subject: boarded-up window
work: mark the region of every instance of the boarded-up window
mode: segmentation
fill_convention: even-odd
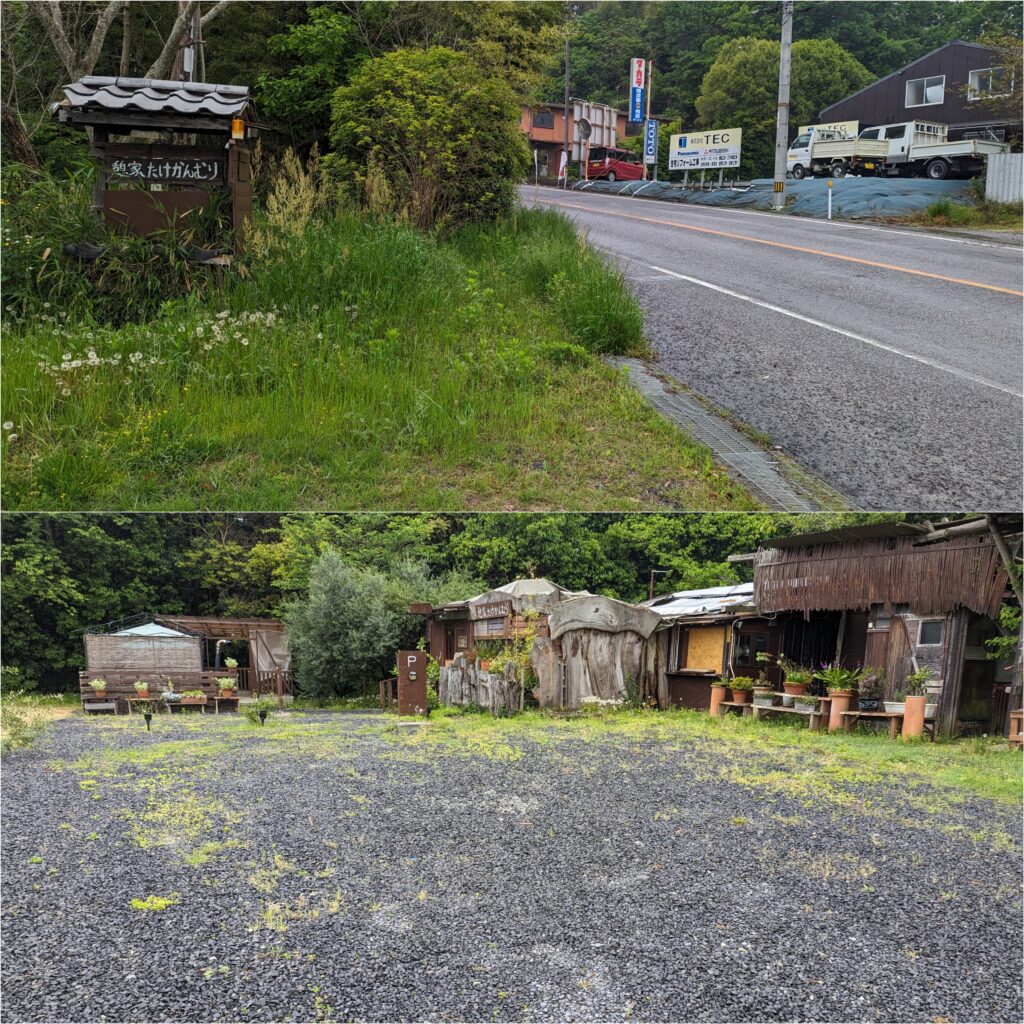
[[[474,637],[504,636],[505,631],[505,617],[500,617],[477,620],[474,624]]]
[[[687,636],[685,654],[685,668],[690,670],[722,672],[723,667],[723,655],[725,639],[725,628],[721,626],[706,626],[704,627],[692,627],[687,630]]]

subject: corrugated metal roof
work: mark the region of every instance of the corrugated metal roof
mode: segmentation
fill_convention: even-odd
[[[664,619],[671,619],[693,616],[714,614],[737,609],[753,602],[754,584],[750,582],[727,586],[677,592],[641,602],[641,605],[654,611]]]
[[[250,95],[248,86],[101,76],[85,76],[78,81],[62,87],[68,102],[75,111],[100,110],[115,112],[173,113],[188,116],[220,117],[229,119],[240,114],[249,103]]]

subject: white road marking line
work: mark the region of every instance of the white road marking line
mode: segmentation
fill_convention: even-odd
[[[653,265],[647,265],[649,269],[729,296],[843,336],[870,346],[920,363],[964,379],[1018,398],[1024,398],[1024,393],[937,361],[911,353],[873,339],[868,338],[827,323],[814,319],[776,305],[737,292],[709,282]]]
[[[808,216],[801,216],[796,219],[800,225],[811,225],[831,231],[838,229],[852,229],[858,231],[873,231],[899,235],[909,239],[920,238],[965,245],[1007,250],[1020,254],[1021,246],[996,242],[925,233],[911,229],[902,229],[837,220],[830,221]],[[731,209],[727,207],[711,207],[668,200],[645,197],[644,202],[669,206],[681,213],[692,213],[713,216],[724,214],[740,217],[757,216],[778,219],[779,214],[745,209]],[[637,194],[623,195],[611,195],[604,193],[590,193],[594,196],[602,195],[613,200],[617,198],[630,199],[635,198]],[[582,193],[586,189],[575,190]]]

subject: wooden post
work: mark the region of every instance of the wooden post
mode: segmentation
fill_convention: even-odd
[[[92,210],[97,217],[102,218],[104,210],[104,193],[106,189],[108,179],[106,165],[106,144],[109,138],[109,134],[106,128],[98,127],[93,127],[91,131],[92,137],[91,152],[96,162],[96,168],[93,185],[92,196]]]
[[[943,672],[943,682],[936,719],[933,727],[946,735],[952,735],[956,732],[963,671],[968,611],[963,608],[959,608],[947,618],[948,639]]]
[[[277,668],[275,672],[275,682],[277,698],[278,708],[282,710],[284,706],[283,697],[283,674],[280,668]]]

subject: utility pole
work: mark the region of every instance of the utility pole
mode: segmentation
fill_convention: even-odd
[[[788,141],[793,15],[793,0],[783,0],[779,76],[777,128],[775,150],[774,183],[772,202],[773,209],[782,210],[785,205],[785,182],[786,178]]]
[[[570,129],[569,125],[570,113],[570,42],[567,34],[565,42],[564,75],[564,141],[565,163],[565,175],[562,186],[567,188],[568,172],[568,165],[571,154],[570,147]]]

